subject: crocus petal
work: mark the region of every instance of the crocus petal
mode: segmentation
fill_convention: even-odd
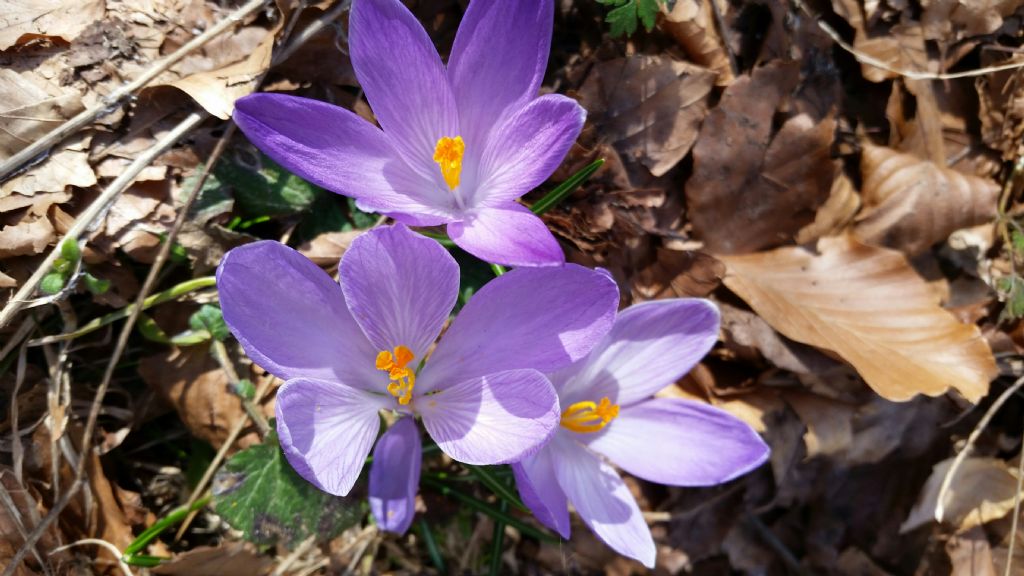
[[[425,366],[416,388],[423,393],[438,386],[501,371],[528,368],[548,372],[569,364],[586,355],[608,331],[613,321],[619,298],[616,282],[603,273],[572,264],[557,267],[517,268],[491,281],[475,294],[457,316]]]
[[[347,495],[358,477],[379,429],[378,410],[386,406],[385,397],[334,382],[298,378],[286,382],[277,392],[276,403],[277,430],[285,456],[298,474],[324,491],[336,495]]]
[[[620,313],[607,337],[590,355],[586,361],[550,375],[563,403],[567,405],[580,401],[594,401],[606,396],[622,407],[645,399],[661,389],[673,383],[686,373],[710,350],[718,336],[719,312],[712,302],[701,299],[668,299],[633,305]]]
[[[552,94],[539,97],[504,121],[502,125],[492,132],[478,169],[480,183],[472,202],[476,205],[489,205],[511,201],[532,190],[549,178],[558,167],[582,130],[587,113],[575,100],[561,95]]]
[[[449,223],[447,230],[450,237],[457,245],[482,260],[510,266],[535,266],[556,265],[564,263],[564,254],[557,241],[541,219],[524,207],[513,202],[508,202],[498,207],[481,208],[468,215],[465,221]]]
[[[536,455],[528,457],[517,463],[513,463],[512,467],[519,493],[524,503],[541,523],[560,534],[564,539],[570,539],[571,529],[567,499],[556,478],[550,451],[542,449]]]
[[[582,435],[581,439],[589,441],[590,448],[604,455],[617,465],[633,475],[661,484],[684,486],[710,486],[731,480],[760,466],[769,457],[769,448],[751,427],[726,412],[705,404],[674,398],[654,399],[624,408],[612,422],[598,434]]]
[[[516,109],[535,96],[543,79],[550,47],[554,12],[554,0],[472,0],[458,30],[449,61],[448,73],[455,96],[467,145],[482,145],[485,137],[508,111]]]
[[[560,485],[581,518],[596,535],[618,553],[637,560],[649,568],[654,568],[656,551],[652,536],[635,500],[628,488],[613,468],[581,445],[558,434],[548,447],[554,451],[555,473]]]
[[[409,10],[398,0],[354,0],[349,20],[350,37],[349,46],[354,71],[379,122],[392,143],[411,167],[433,180],[438,191],[448,191],[433,155],[439,138],[459,136],[456,108],[443,64],[427,33]]]
[[[413,520],[415,509],[415,498],[419,482],[422,453],[420,436],[413,418],[401,418],[379,439],[374,450],[374,458],[369,475],[369,501],[372,512],[378,524],[383,530],[401,534],[405,533]]]
[[[349,312],[340,286],[312,262],[294,250],[274,241],[260,241],[233,249],[226,254],[217,271],[217,283],[224,320],[252,360],[281,379],[303,377],[345,382],[351,386],[367,388],[380,382],[380,374],[374,368],[375,350]]]
[[[240,98],[235,104],[234,120],[253,144],[285,168],[311,182],[334,192],[355,198],[361,208],[368,211],[418,214],[420,219],[436,224],[450,220],[454,200],[435,185],[432,177],[426,178],[411,170],[400,158],[381,130],[348,110],[324,102],[287,95],[259,93]]]
[[[339,268],[342,288],[353,316],[377,350],[390,350],[399,345],[408,347],[420,361],[440,332],[458,296],[459,270],[457,263],[439,243],[409,230],[403,224],[376,228],[357,237],[343,256]],[[374,362],[372,357],[363,361]]]
[[[454,459],[468,464],[489,465],[516,461],[535,452],[547,441],[558,425],[560,412],[557,396],[545,376],[534,370],[511,370],[476,378],[418,397],[414,401],[426,429],[442,450]]]

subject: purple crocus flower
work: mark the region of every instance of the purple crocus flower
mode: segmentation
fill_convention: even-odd
[[[750,427],[725,412],[700,403],[671,398],[650,398],[653,394],[687,373],[708,351],[717,339],[719,320],[718,308],[704,299],[674,299],[637,304],[623,311],[604,340],[584,360],[548,375],[558,393],[562,410],[559,429],[544,449],[512,466],[523,501],[541,522],[568,539],[571,532],[567,504],[571,502],[584,522],[611,548],[652,568],[656,556],[653,538],[630,491],[608,461],[634,475],[653,482],[679,486],[708,486],[728,481],[761,465],[769,456],[769,448]]]
[[[515,200],[545,181],[558,166],[582,129],[586,112],[572,99],[557,94],[537,96],[547,63],[554,13],[553,0],[472,0],[460,27],[446,68],[422,26],[399,0],[354,0],[349,20],[349,47],[353,69],[382,128],[378,128],[352,112],[327,103],[286,95],[254,94],[236,101],[235,122],[256,146],[289,170],[329,190],[355,198],[360,209],[382,213],[411,226],[446,225],[449,237],[464,250],[486,261],[518,267],[564,263],[564,253],[544,223]]]
[[[438,243],[399,225],[372,230],[356,238],[339,263],[339,283],[303,256],[278,242],[262,241],[235,248],[225,256],[216,274],[224,319],[252,360],[285,381],[276,396],[277,431],[286,457],[299,474],[326,492],[343,496],[351,490],[379,433],[381,410],[396,412],[401,418],[378,441],[370,480],[371,506],[381,527],[402,533],[411,522],[420,461],[419,435],[412,417],[417,415],[442,450],[456,460],[472,464],[493,464],[514,461],[536,450],[558,426],[558,401],[550,382],[542,373],[568,365],[587,354],[612,327],[619,296],[614,282],[600,273],[575,265],[516,269],[486,284],[463,308],[435,349],[430,352],[457,299],[460,272],[455,261]]]

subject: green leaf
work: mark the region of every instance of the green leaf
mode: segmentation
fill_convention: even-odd
[[[255,385],[248,379],[243,378],[233,385],[233,389],[234,393],[244,400],[248,400],[250,401],[254,399],[256,390]]]
[[[221,310],[217,306],[210,304],[204,304],[200,309],[191,315],[188,321],[190,328],[196,332],[204,331],[210,334],[214,338],[220,341],[224,341],[230,336],[230,332],[223,318]]]
[[[40,283],[40,289],[43,293],[51,295],[59,293],[63,289],[66,282],[65,276],[59,272],[50,272],[44,276]]]
[[[653,29],[659,9],[659,0],[597,0],[602,4],[608,6],[616,6],[607,15],[605,21],[610,24],[610,33],[612,37],[629,36],[635,33],[638,26],[638,21],[642,22],[645,28],[649,32]]]
[[[345,529],[358,523],[365,513],[358,499],[337,497],[324,493],[298,475],[283,457],[276,434],[272,432],[263,443],[240,451],[230,458],[216,475],[213,485],[214,506],[218,514],[230,525],[243,533],[243,537],[259,545],[270,545],[280,542],[292,549],[311,535],[315,535],[318,541],[328,541]]]
[[[1018,257],[1024,257],[1024,235],[1019,231],[1013,228],[1010,233],[1011,238],[1011,242],[1014,250]]]
[[[374,226],[379,218],[379,216],[361,211],[356,205],[355,199],[347,198],[347,200],[349,211],[349,217],[353,225],[357,229],[366,229]]]
[[[66,238],[62,243],[60,249],[61,257],[68,262],[73,264],[77,262],[81,256],[81,253],[77,241],[72,238]]]
[[[241,153],[218,163],[214,170],[218,179],[233,189],[236,207],[242,212],[250,216],[278,216],[294,214],[308,210],[319,196],[325,193],[322,189],[305,181],[286,170],[265,155],[254,157],[251,163],[241,161]]]
[[[231,212],[234,202],[226,187],[217,176],[216,171],[211,171],[205,181],[189,211],[189,218],[201,226],[218,216]],[[193,173],[183,180],[178,201],[183,202],[191,192],[198,180],[205,165],[199,164]]]

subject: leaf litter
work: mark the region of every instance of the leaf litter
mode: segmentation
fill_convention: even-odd
[[[545,91],[567,92],[588,108],[588,127],[544,191],[599,157],[605,167],[544,217],[573,261],[607,268],[619,284],[625,303],[672,297],[711,297],[724,313],[721,341],[710,356],[665,395],[708,401],[750,423],[773,447],[772,461],[755,474],[714,489],[667,488],[629,479],[659,545],[658,567],[668,573],[992,574],[1024,567],[1014,522],[1022,438],[1020,398],[1014,396],[967,442],[996,397],[1023,375],[1024,231],[1021,227],[1024,84],[1015,65],[1024,19],[1022,2],[777,2],[559,1]],[[49,553],[83,538],[100,538],[123,550],[147,528],[212,487],[215,502],[146,545],[144,553],[168,558],[157,573],[265,574],[282,565],[293,573],[437,571],[422,530],[400,539],[382,536],[365,523],[359,501],[328,501],[295,478],[257,421],[273,415],[273,382],[228,341],[229,366],[213,358],[215,336],[189,320],[217,298],[203,282],[227,249],[256,238],[282,239],[331,272],[353,237],[378,219],[282,170],[236,136],[213,169],[153,293],[173,295],[148,310],[115,374],[102,409],[84,488],[13,573],[117,573],[114,555],[87,544]],[[114,339],[109,322],[71,340],[34,344],[124,310],[135,296],[181,205],[224,133],[234,99],[261,87],[336,102],[372,119],[346,56],[345,18],[332,22],[276,67],[270,61],[286,38],[335,6],[332,2],[283,9],[270,4],[172,66],[132,99],[113,104],[71,139],[0,183],[0,289],[6,302],[100,192],[194,109],[214,116],[154,161],[87,232],[78,273],[63,272],[57,298],[29,309],[0,331],[0,488],[0,564],[4,566],[71,483],[85,421]],[[0,7],[0,162],[104,97],[236,10],[238,4],[188,0],[30,1]],[[569,542],[546,544],[508,526],[499,565],[508,572],[641,574],[640,566],[616,557],[578,523]],[[417,506],[446,565],[477,574],[490,564],[491,521],[424,488]],[[465,3],[416,1],[412,7],[446,57]],[[461,478],[469,472],[436,458],[424,469]],[[485,270],[466,274],[463,301],[485,280]],[[491,491],[466,482],[474,497],[497,504]],[[944,480],[946,518],[939,524],[934,514]],[[84,273],[111,283],[104,291],[88,289]],[[947,478],[953,457],[969,452],[957,474]]]

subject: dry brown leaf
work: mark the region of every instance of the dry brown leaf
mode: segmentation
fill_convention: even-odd
[[[272,31],[265,33],[263,40],[241,61],[213,70],[196,73],[170,83],[188,94],[212,115],[225,120],[231,117],[235,100],[249,94],[253,91],[260,76],[269,68],[275,35]]]
[[[36,193],[55,192],[63,192],[66,186],[88,187],[96,184],[97,180],[95,175],[89,164],[87,152],[65,148],[49,157],[42,163],[32,167],[27,172],[5,182],[0,187],[0,198],[15,193],[31,196]]]
[[[581,102],[591,113],[591,119],[602,135],[610,141],[624,157],[631,157],[643,163],[654,176],[661,176],[678,163],[689,151],[697,137],[700,124],[707,112],[707,98],[714,84],[714,73],[704,68],[665,56],[638,55],[600,63],[593,68],[580,90]]]
[[[57,37],[69,42],[93,22],[102,18],[105,12],[105,0],[0,0],[0,50],[4,50],[16,44],[38,37]]]
[[[716,73],[716,86],[727,86],[733,82],[735,77],[725,45],[717,31],[710,1],[678,0],[670,11],[665,4],[661,8],[663,16],[658,25],[674,38],[694,62],[712,70]]]
[[[803,228],[796,234],[795,242],[801,245],[810,243],[822,237],[839,234],[852,223],[861,205],[861,199],[849,177],[841,169],[837,169],[836,177],[832,185],[828,199],[821,206],[814,217],[814,221]]]
[[[14,256],[39,254],[52,242],[56,240],[55,230],[47,217],[29,217],[16,224],[7,226],[0,229],[0,259]]]
[[[345,232],[329,232],[318,235],[314,238],[298,247],[298,251],[319,266],[337,267],[341,257],[348,248],[355,237],[362,233],[361,229]]]
[[[632,276],[631,295],[634,301],[639,301],[677,297],[705,297],[718,287],[725,272],[724,265],[713,257],[705,253],[697,251],[680,251],[659,247],[654,260],[650,265],[639,270]]]
[[[809,114],[800,114],[788,119],[773,138],[772,129],[776,109],[796,84],[798,70],[793,64],[771,64],[755,70],[752,76],[740,78],[725,90],[721,103],[707,116],[694,149],[694,173],[686,185],[686,197],[694,232],[713,254],[733,254],[751,252],[789,241],[802,228],[814,220],[816,211],[829,197],[836,170],[831,151],[835,121],[830,114],[818,123]]]
[[[953,315],[941,308],[937,298],[899,252],[864,245],[846,236],[819,240],[817,254],[803,248],[784,248],[752,255],[720,257],[729,268],[724,283],[778,331],[789,338],[836,353],[854,367],[872,389],[885,398],[896,401],[908,400],[918,394],[940,395],[952,388],[974,403],[984,396],[997,371],[992,353],[976,326],[960,324]]]
[[[964,460],[953,477],[944,498],[944,521],[962,532],[1003,517],[1013,509],[1017,485],[1017,480],[1005,461],[996,458],[970,457]],[[935,521],[940,488],[955,458],[948,458],[935,465],[914,507],[900,528],[901,534]]]
[[[921,73],[937,71],[937,63],[929,59],[921,26],[912,24],[894,26],[885,33],[869,36],[861,29],[857,31],[854,43],[856,49],[895,69]],[[899,76],[895,73],[863,62],[861,68],[864,78],[873,82],[882,82]]]
[[[59,123],[72,117],[84,108],[78,91],[58,88],[51,83],[45,83],[28,73],[20,73],[7,68],[0,68],[0,121],[3,125],[3,129],[0,133],[0,159],[6,159],[51,130]]]
[[[172,560],[162,564],[150,571],[155,574],[171,576],[260,576],[269,572],[274,565],[272,558],[253,551],[251,546],[237,541],[215,547],[205,546],[198,546],[178,555]]]
[[[962,534],[955,534],[947,542],[945,547],[952,569],[950,576],[996,576],[1003,573],[1000,569],[997,573],[993,561],[993,555],[984,529],[979,526],[973,528]]]
[[[1020,0],[972,0],[968,2],[961,0],[921,0],[922,10],[921,22],[925,37],[933,40],[948,41],[961,38],[990,34],[1002,27],[1004,18],[1012,14],[1022,6]],[[959,32],[954,35],[954,27]]]
[[[834,400],[813,395],[796,392],[784,395],[787,401],[807,427],[807,431],[803,436],[807,451],[807,457],[830,456],[844,453],[852,443],[853,437],[852,421],[854,414],[854,408]]]
[[[6,502],[13,503],[13,507],[0,506],[0,565],[6,566],[12,557],[18,550],[25,537],[39,522],[45,512],[33,498],[33,493],[19,483],[13,471],[5,466],[0,466],[0,489],[4,494]],[[53,564],[59,565],[68,560],[69,554],[65,552],[47,557],[46,553],[55,549],[63,539],[56,525],[52,524],[43,534],[36,548],[39,552],[39,557]],[[36,555],[29,553],[24,564],[14,571],[14,576],[33,576],[37,573]]]
[[[984,223],[994,218],[999,187],[994,181],[958,172],[908,154],[899,153],[889,148],[865,144],[861,162],[863,175],[862,196],[864,209],[857,219],[854,232],[857,237],[868,243],[896,248],[912,255],[925,251],[934,244],[944,240],[956,230]]]

